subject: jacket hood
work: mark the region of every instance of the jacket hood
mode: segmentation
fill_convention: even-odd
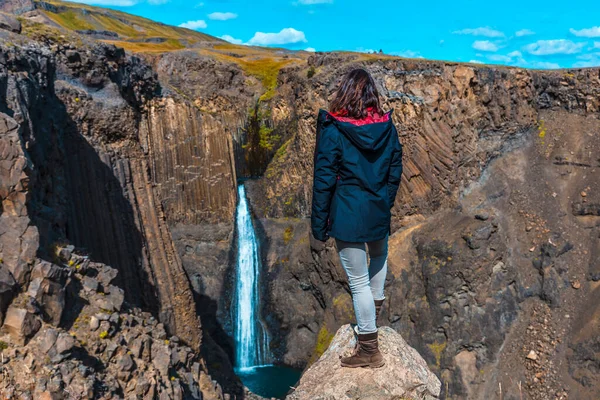
[[[327,118],[331,120],[342,133],[358,148],[365,151],[375,152],[387,143],[387,140],[393,130],[393,124],[391,116],[394,110],[390,110],[381,117],[382,122],[358,123],[349,122],[345,117],[343,121],[334,115],[327,113]]]

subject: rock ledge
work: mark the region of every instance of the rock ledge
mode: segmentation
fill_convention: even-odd
[[[356,369],[342,368],[339,361],[339,357],[352,351],[355,345],[356,338],[350,325],[344,325],[339,329],[326,352],[322,355],[320,359],[304,373],[295,391],[286,398],[292,400],[298,400],[309,399],[314,400],[359,399],[363,400],[402,399],[418,399],[433,400],[439,398],[441,384],[437,376],[430,371],[425,361],[416,350],[408,345],[402,336],[389,327],[380,327],[380,347],[386,361],[386,365],[378,369],[372,369],[360,368]]]

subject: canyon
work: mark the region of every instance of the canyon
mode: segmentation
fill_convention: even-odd
[[[81,303],[84,316],[111,310],[118,315],[100,331],[117,338],[116,326],[122,326],[124,343],[115,350],[119,355],[131,353],[134,364],[151,364],[142,344],[182,357],[144,377],[125,365],[116,373],[124,381],[157,379],[155,391],[171,398],[199,392],[206,398],[252,398],[234,373],[234,301],[237,242],[235,219],[239,181],[244,183],[260,246],[262,318],[270,337],[269,350],[275,363],[301,369],[312,366],[326,351],[337,330],[354,319],[349,287],[332,242],[318,243],[310,235],[311,176],[317,110],[326,106],[341,74],[355,67],[367,68],[375,77],[386,109],[391,109],[404,148],[402,184],[393,211],[388,274],[382,320],[420,354],[441,382],[441,399],[588,399],[600,397],[600,74],[600,68],[541,71],[353,53],[317,53],[239,46],[183,29],[163,26],[121,13],[71,3],[6,1],[0,7],[9,29],[0,29],[0,319],[11,342],[9,364],[28,357],[19,351],[28,341],[53,353],[40,340],[50,328],[67,343],[66,331],[79,343],[59,352],[59,366],[73,346],[92,354],[103,346],[73,315],[72,306]],[[14,396],[52,392],[51,380],[33,389],[12,388]],[[135,385],[113,385],[103,390],[116,396],[133,394]],[[157,334],[138,331],[136,325],[156,327]]]

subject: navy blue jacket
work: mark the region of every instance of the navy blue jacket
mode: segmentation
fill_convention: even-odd
[[[317,140],[314,159],[314,174],[311,224],[314,237],[324,242],[330,236],[347,242],[368,242],[383,239],[390,231],[391,212],[400,183],[402,171],[402,147],[389,110],[387,121],[358,126],[349,122],[343,122],[324,110],[320,110],[317,122]]]

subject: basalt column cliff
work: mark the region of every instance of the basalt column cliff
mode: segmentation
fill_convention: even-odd
[[[0,10],[18,15],[1,14],[0,49],[0,324],[1,371],[9,371],[0,388],[13,397],[74,392],[83,397],[205,398],[250,397],[234,374],[232,307],[235,275],[237,183],[244,181],[261,253],[261,311],[274,363],[308,369],[325,353],[324,362],[305,372],[298,396],[312,397],[322,370],[335,363],[339,343],[351,343],[351,331],[342,327],[332,349],[326,350],[340,327],[354,321],[350,291],[332,242],[321,247],[309,236],[315,113],[326,106],[341,74],[354,67],[367,68],[375,77],[386,109],[391,109],[404,147],[404,173],[393,216],[386,298],[382,315],[391,349],[411,346],[423,357],[416,362],[434,394],[440,387],[428,367],[441,381],[441,399],[586,399],[599,397],[600,239],[600,75],[599,69],[540,71],[349,53],[310,53],[232,45],[200,33],[163,25],[115,11],[57,1],[33,2],[23,0],[0,3]]]

